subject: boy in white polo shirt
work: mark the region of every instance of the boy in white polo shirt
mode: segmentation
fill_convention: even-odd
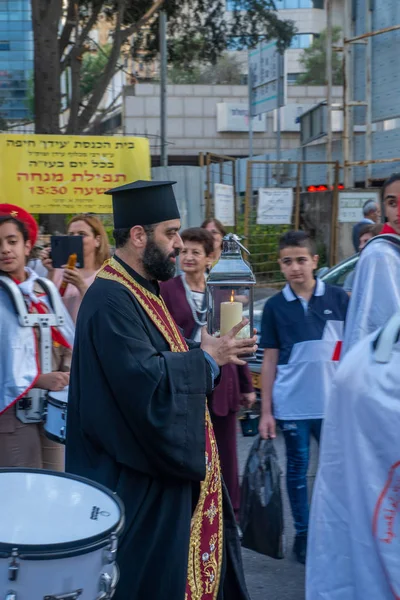
[[[318,265],[318,258],[313,241],[304,231],[289,231],[279,241],[279,264],[287,283],[284,289],[266,303],[262,320],[260,346],[265,349],[262,370],[262,412],[259,429],[262,438],[275,437],[277,420],[284,436],[287,458],[287,486],[296,532],[294,551],[299,562],[305,564],[309,512],[307,482],[310,438],[311,434],[319,441],[326,402],[339,359],[344,325],[349,299],[347,294],[340,288],[328,285],[314,277],[314,272]]]

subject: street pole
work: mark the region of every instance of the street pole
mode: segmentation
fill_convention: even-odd
[[[327,22],[326,49],[326,71],[327,93],[327,148],[326,157],[327,163],[332,163],[332,0],[326,0]],[[332,173],[331,164],[327,164],[327,183],[329,189],[332,184]]]
[[[253,94],[252,87],[252,77],[250,61],[250,51],[248,51],[248,108],[249,142],[249,157],[251,161],[253,157],[253,134],[252,103],[252,99]]]
[[[344,65],[344,110],[343,143],[344,177],[344,184],[345,188],[349,188],[353,187],[353,178],[352,167],[347,164],[352,161],[353,154],[352,149],[353,124],[351,100],[352,102],[352,79],[353,75],[352,54],[352,50],[351,43],[347,42],[352,36],[352,0],[345,0],[344,37],[345,38],[343,51]]]
[[[277,163],[276,165],[277,181],[278,188],[281,184],[281,166],[280,162],[281,158],[281,115],[280,111],[282,102],[283,93],[283,89],[281,89],[281,56],[277,51],[277,87],[278,91],[277,114],[277,125],[276,148],[276,155]]]
[[[168,166],[167,143],[167,37],[166,33],[167,27],[167,17],[166,12],[162,10],[159,16],[160,21],[159,25],[160,59],[160,115],[161,145],[160,160],[161,166]]]
[[[368,37],[366,41],[366,99],[366,120],[365,157],[367,161],[372,161],[372,42],[372,38]],[[372,32],[372,4],[371,0],[368,0],[366,8],[366,32]],[[367,162],[366,173],[366,179],[365,186],[368,187],[371,185],[372,171],[372,166],[371,162]]]

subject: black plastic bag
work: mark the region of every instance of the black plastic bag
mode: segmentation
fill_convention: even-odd
[[[276,451],[272,440],[262,440],[258,435],[253,444],[246,464],[241,491],[240,525],[243,535],[241,546],[276,559],[284,559],[284,535],[283,510],[280,483],[281,470],[278,463]]]

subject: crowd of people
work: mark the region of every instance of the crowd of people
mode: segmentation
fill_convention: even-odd
[[[180,232],[180,216],[170,182],[138,182],[111,191],[113,201],[115,254],[111,257],[108,237],[100,219],[92,215],[76,215],[67,225],[68,236],[82,236],[84,265],[80,268],[54,268],[49,247],[42,250],[39,261],[28,261],[39,236],[34,217],[17,205],[0,204],[0,330],[3,350],[0,362],[0,467],[42,468],[73,473],[103,484],[118,494],[125,503],[126,521],[117,558],[121,573],[115,600],[142,598],[248,599],[241,561],[238,520],[240,497],[237,451],[237,415],[240,407],[251,408],[256,400],[248,365],[241,357],[256,350],[256,338],[236,338],[245,320],[219,339],[206,334],[206,275],[220,257],[225,229],[216,218]],[[324,556],[317,524],[324,530],[326,507],[320,500],[330,494],[326,487],[330,465],[327,449],[333,429],[323,419],[336,416],[329,403],[338,368],[356,343],[381,327],[400,307],[400,219],[399,215],[400,175],[393,175],[382,188],[382,209],[386,223],[379,225],[381,207],[370,200],[364,207],[364,218],[353,229],[353,246],[361,255],[356,270],[340,289],[315,278],[318,260],[314,241],[303,231],[285,233],[279,241],[279,265],[287,285],[264,305],[260,344],[264,348],[260,437],[275,439],[278,429],[283,433],[287,460],[287,488],[296,532],[294,551],[299,562],[307,563],[310,600],[326,598],[323,578],[316,575]],[[41,410],[48,394],[69,389],[66,449],[45,435]],[[22,327],[16,307],[20,295],[29,314],[58,314],[59,325],[51,327],[51,368],[44,369],[40,326]],[[322,474],[316,485],[318,498],[310,518],[307,479],[311,435],[322,445]],[[340,598],[354,600],[363,597],[349,592]],[[198,588],[209,590],[199,596]]]

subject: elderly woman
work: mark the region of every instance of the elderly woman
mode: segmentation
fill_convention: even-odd
[[[182,329],[186,338],[200,342],[202,328],[206,323],[206,307],[205,300],[206,280],[205,273],[213,257],[214,245],[212,236],[207,230],[200,228],[191,228],[183,232],[181,236],[184,244],[180,262],[183,274],[169,281],[161,283],[161,294],[169,310],[177,323]],[[210,412],[218,445],[223,476],[229,492],[234,510],[238,514],[240,499],[240,491],[238,475],[237,446],[236,442],[237,414],[241,403],[250,406],[255,402],[255,395],[248,366],[225,365],[222,369],[220,383],[213,393],[209,403]]]

